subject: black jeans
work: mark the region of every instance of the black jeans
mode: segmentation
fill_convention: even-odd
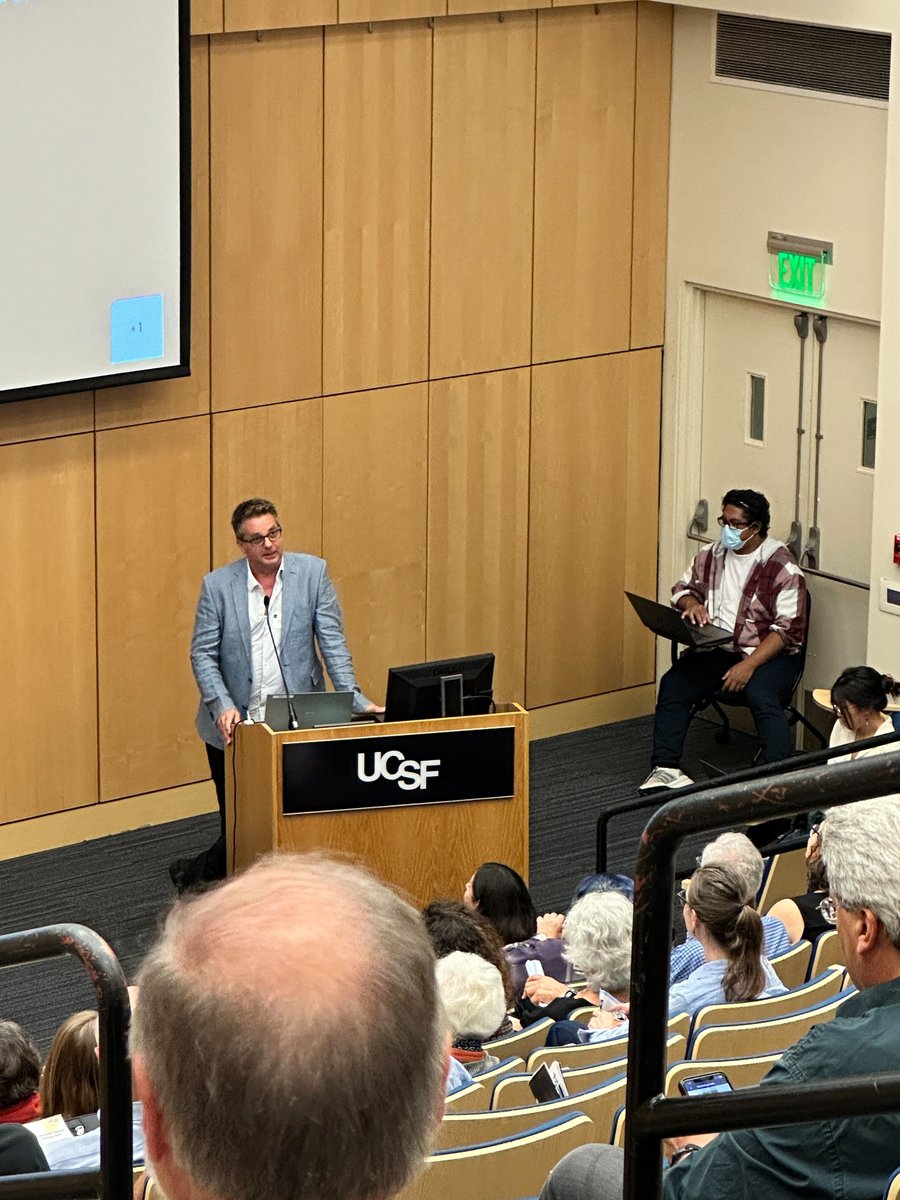
[[[722,678],[730,667],[741,661],[742,655],[721,649],[706,651],[686,651],[662,678],[656,708],[653,739],[652,766],[675,767],[679,765],[694,703],[720,689]],[[764,762],[772,763],[790,757],[792,751],[790,727],[784,709],[790,701],[796,670],[794,655],[780,654],[757,668],[746,687],[733,695],[749,708],[761,742]]]
[[[205,745],[212,779],[215,786],[220,818],[220,833],[211,847],[198,855],[187,864],[183,873],[184,883],[188,886],[199,883],[211,882],[225,878],[226,872],[225,805],[225,751],[207,744]]]

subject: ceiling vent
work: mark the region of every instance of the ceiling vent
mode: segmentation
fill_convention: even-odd
[[[871,101],[889,101],[891,37],[886,34],[718,13],[717,18],[716,77]]]

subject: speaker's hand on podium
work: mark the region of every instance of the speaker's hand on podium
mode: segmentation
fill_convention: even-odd
[[[231,708],[223,711],[217,720],[217,725],[222,736],[226,746],[230,744],[232,740],[232,736],[235,726],[241,722],[241,717],[239,711],[235,708]]]

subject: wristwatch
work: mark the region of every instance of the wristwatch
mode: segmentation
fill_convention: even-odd
[[[563,995],[563,998],[575,998],[577,994],[575,990],[571,988],[568,988]]]
[[[674,1152],[669,1161],[670,1167],[675,1165],[683,1159],[701,1148],[699,1145],[692,1143],[687,1143]]]

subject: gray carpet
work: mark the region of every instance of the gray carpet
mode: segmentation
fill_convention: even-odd
[[[143,829],[0,863],[0,894],[3,898],[0,934],[61,922],[79,922],[93,928],[110,943],[130,980],[174,896],[166,867],[175,857],[195,854],[213,842],[218,817],[206,816]],[[531,752],[531,884],[539,911],[566,909],[576,881],[594,866],[594,823],[601,807],[638,794],[637,787],[648,771],[651,718],[644,718],[532,743]],[[59,1023],[77,1009],[94,1007],[94,995],[82,966],[67,957],[47,963],[5,969],[0,984],[0,1015],[23,1023],[45,1051]],[[684,768],[698,780],[707,774],[699,760],[707,759],[726,769],[747,765],[755,744],[738,733],[729,747],[716,746],[710,726],[695,721],[690,734]],[[614,822],[610,825],[610,869],[631,873],[638,839],[648,815],[645,811]],[[696,848],[685,845],[686,861],[691,862]]]

